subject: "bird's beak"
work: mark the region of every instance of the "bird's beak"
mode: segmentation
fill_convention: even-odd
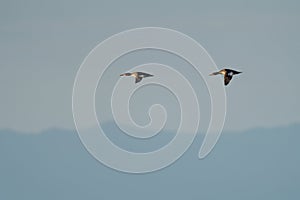
[[[120,74],[120,76],[125,76],[125,74]]]
[[[218,72],[215,72],[210,74],[208,75],[210,76],[221,74]]]

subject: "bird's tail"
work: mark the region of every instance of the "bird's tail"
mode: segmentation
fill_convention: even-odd
[[[155,76],[151,74],[147,74],[147,75],[144,76],[146,77],[151,77]]]

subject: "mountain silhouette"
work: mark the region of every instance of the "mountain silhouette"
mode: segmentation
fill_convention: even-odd
[[[85,149],[76,132],[56,129],[51,129],[38,134],[23,134],[6,130],[0,131],[0,157],[1,161],[0,170],[0,199],[45,199],[70,199],[74,200],[89,199],[141,199],[145,200],[160,199],[252,199],[299,199],[300,195],[300,155],[300,124],[296,124],[284,127],[265,129],[259,128],[237,133],[223,133],[214,150],[204,160],[199,160],[197,156],[204,135],[198,135],[191,147],[177,162],[162,170],[152,173],[135,175],[115,171],[103,165],[92,157]],[[112,124],[106,124],[107,129],[115,130]],[[171,138],[172,133],[168,133],[166,141]],[[125,142],[124,146],[131,145],[126,138]]]

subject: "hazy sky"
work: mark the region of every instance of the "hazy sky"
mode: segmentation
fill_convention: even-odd
[[[201,44],[210,54],[219,68],[231,66],[244,72],[226,88],[228,101],[227,115],[225,130],[242,130],[261,126],[268,127],[273,127],[300,122],[300,95],[298,87],[300,83],[298,76],[300,72],[299,62],[300,42],[299,38],[300,32],[300,5],[299,1],[189,1],[155,1],[84,1],[78,2],[67,0],[65,1],[5,1],[0,3],[0,89],[1,93],[0,116],[0,129],[13,129],[23,131],[38,131],[52,127],[74,129],[71,105],[72,88],[76,73],[84,58],[97,44],[113,34],[132,28],[150,26],[156,26],[174,29],[189,35]]]

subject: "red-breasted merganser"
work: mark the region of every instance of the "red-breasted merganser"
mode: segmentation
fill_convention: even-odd
[[[211,74],[210,75],[210,76],[215,75],[216,75],[220,74],[224,76],[224,85],[228,85],[231,80],[233,76],[234,75],[242,73],[243,72],[239,72],[231,69],[223,69],[218,72],[215,72]]]
[[[133,72],[131,73],[126,73],[119,75],[122,76],[131,76],[135,77],[135,83],[136,83],[140,82],[143,78],[150,77],[154,76],[152,75],[147,73],[141,72]]]

